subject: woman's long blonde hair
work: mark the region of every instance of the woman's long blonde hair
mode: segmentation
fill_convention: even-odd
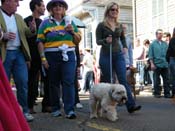
[[[109,14],[110,10],[112,7],[112,6],[116,5],[119,10],[119,5],[115,2],[110,2],[105,8],[104,17],[103,21],[106,26],[111,27],[108,21]],[[118,16],[115,20],[116,24],[117,27],[119,23],[118,22]]]

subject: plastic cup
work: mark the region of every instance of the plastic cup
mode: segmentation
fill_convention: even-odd
[[[71,16],[65,16],[64,18],[65,22],[65,26],[69,26],[67,25],[71,24],[72,21]]]

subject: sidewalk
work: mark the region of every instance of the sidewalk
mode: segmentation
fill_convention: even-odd
[[[81,101],[84,107],[83,109],[76,109],[77,117],[77,119],[71,120],[65,118],[64,116],[60,118],[55,118],[51,117],[51,115],[47,113],[41,113],[41,105],[39,101],[39,105],[34,108],[37,110],[37,114],[34,114],[35,118],[34,122],[29,123],[32,131],[175,131],[175,99],[155,98],[152,95],[151,89],[145,86],[144,91],[141,91],[139,96],[137,96],[137,100],[136,101],[137,103],[142,105],[142,110],[138,112],[131,114],[128,113],[125,106],[119,107],[117,109],[119,117],[119,118],[120,119],[115,122],[111,122],[107,120],[101,118],[97,119],[92,119],[94,120],[89,119],[89,109],[88,102],[89,96],[87,95],[82,94],[80,95]]]

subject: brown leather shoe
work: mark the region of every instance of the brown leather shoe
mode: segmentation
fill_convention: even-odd
[[[45,107],[43,107],[42,110],[43,113],[51,113],[52,112],[52,108],[49,106]]]

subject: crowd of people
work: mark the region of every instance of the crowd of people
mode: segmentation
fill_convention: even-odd
[[[74,106],[79,103],[79,108],[82,108],[80,104],[78,93],[77,82],[76,76],[78,68],[81,64],[78,62],[79,50],[78,45],[81,39],[81,34],[74,22],[67,23],[66,16],[66,11],[68,8],[68,4],[63,0],[52,0],[48,2],[46,7],[48,12],[51,13],[49,17],[43,21],[40,18],[40,16],[44,15],[45,9],[45,5],[43,0],[31,0],[29,6],[33,14],[23,19],[20,15],[16,14],[17,8],[19,5],[19,0],[2,0],[1,3],[2,4],[0,12],[1,20],[1,56],[4,68],[7,75],[9,82],[13,77],[17,91],[17,99],[24,115],[24,118],[29,122],[34,120],[34,117],[30,114],[36,113],[34,109],[34,105],[38,95],[38,84],[41,80],[44,84],[44,97],[42,103],[42,112],[51,112],[52,116],[56,117],[61,116],[60,107],[61,109],[60,98],[62,98],[64,104],[64,108],[65,114],[67,119],[73,119],[77,117],[74,111]]]
[[[139,44],[140,52],[143,52],[138,54],[134,49],[134,53],[136,52],[135,56],[137,56],[138,57],[134,57],[136,61],[136,65],[139,71],[139,83],[141,83],[145,85],[150,84],[152,88],[154,97],[159,98],[161,97],[162,92],[164,93],[164,97],[167,98],[173,98],[174,96],[174,76],[174,67],[173,60],[174,56],[172,52],[174,47],[173,48],[174,43],[172,42],[173,38],[174,37],[171,38],[171,34],[169,32],[165,32],[164,33],[162,29],[157,29],[155,33],[156,38],[155,38],[151,43],[149,39],[145,39],[143,42],[143,46]],[[141,43],[140,42],[140,39],[137,39],[137,43]],[[173,37],[174,35],[175,31],[173,30]],[[170,47],[170,43],[171,41],[171,45]],[[171,58],[171,63],[170,61]],[[163,88],[164,90],[161,89]]]
[[[41,80],[44,84],[44,93],[41,112],[49,112],[54,117],[59,117],[63,115],[61,109],[63,106],[65,117],[69,119],[74,119],[77,117],[74,107],[83,108],[78,95],[79,85],[80,67],[83,67],[84,72],[82,76],[84,81],[82,89],[86,91],[91,89],[95,81],[96,84],[94,69],[100,69],[100,78],[99,82],[115,83],[116,79],[120,84],[124,85],[127,92],[127,97],[126,108],[129,113],[133,113],[140,110],[141,106],[136,104],[135,100],[132,95],[131,88],[127,81],[126,76],[127,71],[134,66],[133,60],[147,60],[144,64],[144,73],[150,76],[153,86],[153,95],[158,98],[161,98],[160,75],[163,79],[164,95],[165,98],[172,98],[175,94],[175,57],[174,53],[175,49],[175,29],[174,29],[172,38],[165,41],[162,40],[163,34],[163,30],[159,29],[156,32],[156,39],[151,42],[148,39],[144,40],[144,49],[140,44],[140,40],[137,38],[137,46],[134,51],[138,53],[136,58],[133,54],[133,44],[131,39],[126,34],[126,25],[118,22],[119,12],[119,5],[115,2],[110,2],[105,9],[103,21],[98,24],[96,30],[96,44],[101,46],[99,56],[99,61],[93,57],[91,48],[85,48],[86,52],[83,59],[81,59],[81,54],[79,51],[79,44],[81,40],[81,32],[75,24],[66,13],[68,9],[68,4],[63,0],[51,0],[47,3],[46,8],[50,15],[46,19],[42,20],[40,16],[44,15],[45,7],[43,0],[31,0],[29,5],[32,13],[33,14],[23,19],[20,15],[16,14],[17,8],[19,5],[19,0],[1,0],[0,15],[1,20],[0,21],[1,28],[0,33],[0,38],[1,58],[3,65],[1,72],[5,71],[6,75],[2,75],[1,79],[7,76],[6,83],[13,77],[17,91],[17,101],[13,103],[18,113],[21,106],[22,112],[17,114],[21,119],[25,119],[29,122],[34,120],[32,114],[37,112],[33,109],[38,95],[38,84]],[[25,122],[23,123],[25,130],[29,130]],[[0,125],[4,130],[8,128],[6,126]],[[6,86],[2,87],[10,89],[10,85]],[[13,94],[11,93],[12,97],[9,97],[9,99],[13,98]],[[1,124],[4,124],[1,118]],[[170,34],[166,34],[167,38]],[[171,78],[171,82],[170,84],[169,78]],[[9,124],[12,123],[8,119]],[[116,78],[112,75],[115,74]],[[1,111],[0,115],[3,115]],[[14,99],[10,101],[15,101]]]

